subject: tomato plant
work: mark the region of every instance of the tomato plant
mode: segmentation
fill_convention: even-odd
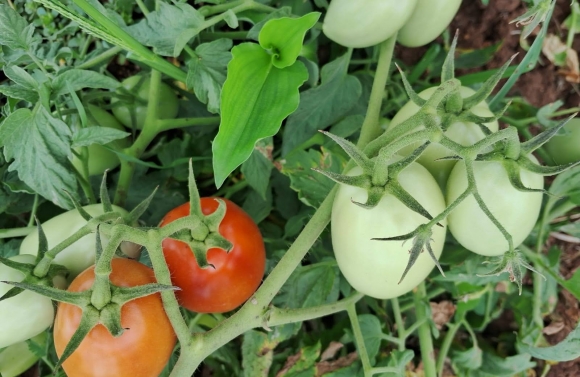
[[[124,103],[120,102],[116,99],[112,100],[113,107],[112,111],[115,116],[124,126],[141,130],[144,126],[147,110],[147,103],[149,96],[150,78],[136,75],[123,80],[122,85],[125,89],[136,91],[136,97],[133,103]],[[177,96],[171,87],[160,82],[158,115],[159,119],[169,119],[173,118],[177,115],[179,107]]]
[[[397,41],[401,44],[408,47],[417,47],[425,45],[431,42],[439,36],[448,26],[457,12],[461,4],[461,0],[418,0],[414,10],[411,16],[399,31],[397,37]]]
[[[54,260],[56,263],[65,266],[70,272],[69,278],[73,278],[81,272],[93,264],[95,260],[95,255],[96,243],[94,234],[89,234],[84,236],[57,254]],[[87,223],[75,208],[69,211],[56,216],[43,223],[42,227],[47,237],[49,248],[52,248],[72,235]],[[36,255],[38,252],[38,233],[36,230],[25,237],[20,247],[20,254],[29,254]],[[123,243],[122,248],[123,252],[130,257],[137,258],[140,253],[140,246],[130,243]],[[82,208],[92,216],[102,215],[104,212],[102,204],[86,205]],[[127,211],[120,207],[114,205],[113,209],[123,215],[128,215]],[[103,243],[103,248],[107,244],[106,237],[102,237]]]
[[[130,377],[157,377],[166,365],[176,342],[176,337],[170,322],[166,315],[159,293],[131,300],[123,305],[121,311],[121,324],[126,329],[120,337],[113,337],[102,324],[96,325],[83,340],[79,346],[63,364],[64,371],[70,376],[96,377],[101,376]],[[112,284],[121,287],[132,287],[156,282],[152,269],[138,262],[122,258],[113,258],[112,263],[112,272],[109,277]],[[79,307],[65,303],[59,303],[54,325],[54,342],[57,354],[60,356],[79,325],[82,311]],[[69,292],[80,292],[91,288],[95,278],[94,267],[90,267],[77,276],[68,288]]]
[[[163,241],[163,252],[171,273],[172,283],[181,288],[176,294],[181,305],[191,311],[216,313],[231,311],[245,302],[255,291],[259,285],[264,274],[266,257],[264,243],[259,229],[250,216],[234,203],[226,199],[222,199],[226,204],[226,213],[219,227],[219,233],[234,245],[230,252],[215,248],[208,249],[207,260],[214,267],[200,268],[197,263],[193,253],[186,243],[168,238]],[[162,220],[161,227],[179,218],[189,215],[189,203],[185,203],[169,212]],[[209,215],[217,209],[218,203],[214,198],[201,198],[201,207],[204,214]]]
[[[417,161],[429,170],[429,171],[436,179],[440,187],[444,190],[450,173],[456,163],[456,160],[437,160],[452,154],[448,149],[438,144],[431,144],[427,148],[420,156]],[[445,133],[450,139],[464,146],[469,146],[482,139],[484,135],[478,125],[474,123],[458,122],[450,125]],[[420,108],[410,100],[396,114],[389,125],[389,129],[393,128],[413,115]],[[472,112],[476,115],[484,117],[494,116],[485,102],[481,102],[472,108]],[[419,96],[424,99],[428,99],[433,94],[437,88],[433,87],[420,92]],[[418,147],[417,143],[400,150],[398,153],[405,156],[410,154],[414,149]],[[461,87],[460,94],[464,99],[475,93],[472,89],[465,87]],[[497,121],[484,124],[491,132],[497,132],[499,126]]]
[[[513,187],[504,168],[500,162],[494,161],[475,161],[473,166],[477,188],[483,200],[491,212],[505,229],[512,235],[514,248],[522,243],[531,231],[539,216],[542,200],[542,192],[522,192]],[[481,209],[472,195],[458,205],[451,213],[448,218],[449,229],[452,234],[462,246],[478,254],[489,256],[501,255],[508,250],[508,243],[500,231],[485,214]],[[461,195],[467,187],[466,169],[464,163],[457,163],[453,169],[448,181],[446,197],[448,204]],[[534,189],[542,189],[544,185],[543,176],[528,171],[522,170],[520,174],[521,180],[524,186]],[[534,157],[530,156],[530,160],[537,161]]]
[[[564,133],[559,133],[557,134],[545,144],[545,148],[552,160],[546,161],[547,164],[554,165],[566,164],[580,160],[580,119],[574,118],[569,121],[563,127]]]
[[[119,157],[113,152],[98,144],[93,144],[87,147],[89,152],[88,169],[89,176],[102,175],[108,169],[112,169],[118,166],[120,163]],[[93,105],[88,105],[86,109],[98,126],[111,128],[124,131],[124,128],[115,117],[108,112]],[[104,145],[114,148],[121,149],[129,146],[129,139],[118,139]],[[82,172],[82,161],[74,155],[72,162],[76,169]]]
[[[50,299],[40,295],[31,291],[24,291],[16,295],[0,302],[0,311],[2,319],[0,322],[0,348],[6,347],[29,339],[44,331],[51,325],[54,318],[54,311],[52,303]],[[25,277],[23,273],[0,263],[0,281],[8,281],[21,282]],[[31,255],[18,255],[10,258],[16,262],[33,263],[36,259]],[[4,283],[0,283],[0,297],[13,287]]]
[[[31,367],[39,358],[35,353],[31,351],[27,342],[23,341],[12,345],[6,348],[0,350],[0,375],[3,377],[15,377],[19,376]],[[41,332],[41,333],[29,340],[38,346],[42,346],[46,343],[47,337],[47,332]]]
[[[375,45],[391,37],[407,22],[415,7],[417,0],[400,1],[396,0],[361,0],[357,1],[347,0],[332,0],[323,23],[323,31],[326,36],[337,43],[347,47],[361,48]]]
[[[331,223],[332,241],[335,256],[340,270],[350,284],[358,291],[372,297],[384,299],[397,297],[410,291],[426,278],[435,265],[428,253],[422,253],[403,281],[398,284],[409,260],[409,247],[404,245],[402,241],[380,241],[371,239],[396,236],[411,232],[418,226],[426,222],[425,218],[408,208],[391,194],[384,195],[378,205],[371,209],[362,208],[351,201],[365,203],[367,192],[360,188],[341,184],[334,200]],[[433,214],[437,214],[445,210],[445,202],[441,191],[433,178],[426,169],[414,162],[399,174],[399,182],[426,210]],[[436,226],[433,230],[432,248],[437,259],[441,255],[445,238],[445,228]],[[348,175],[359,175],[362,170],[357,167],[350,171]]]

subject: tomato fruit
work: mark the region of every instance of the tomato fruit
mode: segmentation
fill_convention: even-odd
[[[397,297],[410,291],[426,278],[433,268],[435,264],[427,252],[422,252],[416,262],[402,282],[398,284],[409,260],[410,239],[405,245],[402,241],[379,241],[370,239],[400,236],[415,230],[418,226],[427,222],[425,218],[411,210],[391,194],[383,196],[377,206],[371,209],[366,209],[354,204],[351,200],[365,203],[368,193],[360,188],[341,184],[333,202],[331,222],[332,244],[339,268],[346,279],[356,290],[374,298],[385,299]],[[430,173],[419,164],[413,163],[399,174],[399,183],[434,217],[445,209],[445,202],[442,193]],[[441,255],[445,238],[445,227],[434,226],[432,230],[432,249],[438,259]],[[358,166],[350,171],[348,175],[358,175],[363,171]]]
[[[139,98],[147,103],[149,96],[150,78],[136,75],[123,80],[122,84],[124,88],[130,91],[139,84],[136,95],[138,99],[133,103],[119,103],[119,100],[115,98],[110,102],[115,105],[112,110],[116,118],[125,126],[132,129],[143,129],[146,117],[147,109],[147,105],[137,102]],[[169,119],[173,118],[177,115],[179,107],[177,96],[171,87],[163,83],[160,83],[159,93],[158,102],[159,100],[158,113],[159,119]]]
[[[477,189],[489,209],[503,227],[512,235],[514,248],[522,243],[534,227],[539,215],[542,201],[542,193],[536,192],[522,192],[516,189],[511,185],[507,173],[500,162],[494,161],[475,161],[473,166]],[[450,231],[459,243],[467,249],[478,254],[488,256],[495,256],[500,255],[508,251],[508,243],[502,234],[480,208],[473,196],[469,196],[450,213],[448,220]],[[457,163],[449,177],[446,196],[448,205],[463,193],[467,187],[467,177],[464,163]],[[520,176],[524,186],[535,189],[542,189],[544,185],[543,176],[522,169]],[[533,156],[529,156],[532,161],[538,162]]]
[[[19,376],[35,364],[39,357],[31,351],[26,341],[23,341],[0,350],[0,376],[5,377],[15,377]],[[47,332],[42,332],[30,340],[39,345],[45,345],[47,338]]]
[[[411,15],[418,0],[356,0],[332,0],[328,8],[323,24],[323,32],[331,40],[346,47],[361,48],[372,46],[384,41],[394,35],[405,23]]]
[[[63,364],[64,371],[71,377],[106,377],[110,376],[121,377],[158,377],[168,361],[176,342],[176,336],[163,307],[160,295],[156,293],[127,302],[121,308],[121,325],[126,329],[121,336],[115,337],[100,323],[90,331],[77,348]],[[123,258],[113,258],[110,280],[114,285],[121,287],[133,287],[156,282],[153,270],[138,262]],[[79,325],[83,309],[67,303],[59,303],[54,325],[54,342],[57,354],[60,356]],[[91,288],[95,277],[93,265],[76,277],[67,290],[73,292],[80,292]]]
[[[118,166],[120,163],[119,157],[113,152],[98,144],[93,144],[88,146],[89,154],[88,168],[89,176],[102,175],[108,169],[112,169]],[[108,112],[92,105],[87,106],[88,113],[92,119],[98,126],[116,129],[122,131],[126,131],[115,117]],[[111,147],[121,149],[129,146],[129,139],[117,139],[105,145]],[[82,172],[82,162],[74,155],[72,162],[76,169]]]
[[[54,317],[54,310],[51,299],[28,290],[24,290],[19,294],[0,302],[0,349],[17,343],[22,342],[35,336],[47,329],[52,324]],[[0,281],[9,281],[20,282],[25,278],[25,274],[0,263]],[[17,255],[8,259],[19,262],[30,263],[34,263],[35,257],[31,255]],[[0,298],[14,286],[0,282]]]
[[[209,313],[219,313],[233,310],[245,302],[257,290],[265,271],[265,249],[262,237],[259,229],[250,216],[234,203],[226,199],[222,199],[226,204],[226,213],[219,227],[219,233],[233,244],[232,250],[228,253],[222,249],[214,248],[208,250],[207,261],[215,267],[199,268],[193,253],[186,243],[172,239],[164,239],[163,244],[163,252],[170,271],[173,285],[177,286],[182,289],[175,294],[182,306],[194,312]],[[190,206],[188,202],[168,212],[161,222],[161,227],[178,219],[189,215]],[[218,201],[214,198],[201,198],[201,206],[203,214],[208,215],[214,212],[218,206]]]
[[[397,41],[401,44],[407,47],[417,47],[425,45],[431,42],[439,36],[448,26],[459,9],[462,0],[418,0],[414,10],[411,16],[399,31],[397,37]]]
[[[450,173],[457,161],[455,160],[436,160],[453,154],[446,148],[438,144],[431,143],[416,161],[427,168],[435,178],[442,190],[446,189],[446,183]],[[457,122],[449,126],[445,134],[450,139],[464,146],[469,146],[484,138],[484,134],[476,123]],[[389,125],[389,129],[393,128],[409,118],[419,110],[419,107],[410,100],[404,105],[394,117]],[[494,115],[485,102],[481,102],[472,108],[472,112],[476,115],[484,117],[489,117]],[[404,156],[410,155],[413,150],[417,148],[420,144],[414,144],[401,149],[398,153]],[[418,95],[424,99],[428,99],[434,93],[437,88],[433,87],[423,91]],[[475,93],[472,89],[465,87],[460,87],[460,94],[464,99]],[[497,132],[499,127],[498,121],[484,124],[492,132]],[[422,129],[422,127],[414,130],[415,131]]]
[[[55,263],[65,266],[70,272],[69,278],[73,278],[81,272],[95,263],[96,238],[94,232],[83,237],[57,254],[54,260]],[[42,228],[46,235],[50,249],[69,237],[86,224],[86,219],[85,221],[75,208],[62,214],[58,215],[42,224]],[[20,247],[20,254],[29,254],[36,255],[38,252],[38,233],[36,230],[25,237]],[[123,243],[121,246],[122,251],[128,256],[134,258],[138,258],[140,253],[140,246],[130,243]],[[102,215],[104,212],[102,204],[87,205],[83,207],[90,215],[95,216]],[[123,216],[129,213],[122,208],[117,206],[113,206],[114,210],[118,212]],[[107,238],[103,235],[101,235],[102,244],[104,248],[108,242]]]
[[[547,164],[554,165],[560,165],[578,161],[580,160],[580,118],[574,118],[567,122],[563,127],[566,133],[564,134],[557,134],[550,139],[544,146],[546,150],[552,159],[551,161],[546,161]]]

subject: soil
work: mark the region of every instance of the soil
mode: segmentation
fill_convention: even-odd
[[[525,52],[520,45],[521,28],[510,22],[527,11],[521,0],[490,0],[489,6],[484,6],[480,0],[465,0],[451,26],[451,30],[459,30],[458,50],[480,49],[501,42],[502,46],[492,59],[485,65],[484,69],[500,68],[514,53],[519,53],[514,61],[519,62],[523,59]],[[521,96],[534,106],[540,107],[558,100],[564,101],[566,108],[580,106],[580,95],[578,84],[567,81],[560,68],[553,65],[543,54],[539,65],[531,72],[522,75],[510,93],[510,96]],[[550,344],[555,344],[561,341],[573,330],[580,319],[580,303],[568,292],[562,289],[556,309],[544,322],[556,331],[546,337]],[[580,245],[558,241],[562,251],[561,275],[568,278],[580,267]],[[558,0],[548,32],[566,39],[566,30],[562,30],[561,23],[570,13],[570,0]],[[549,377],[580,377],[580,358],[574,361],[552,365],[547,375]],[[405,62],[412,64],[422,57],[426,49],[398,49],[397,56]],[[572,47],[576,51],[580,51],[580,37],[576,37]],[[539,361],[536,371],[538,376],[542,374],[544,363]],[[458,76],[469,71],[459,72]],[[529,37],[529,42],[533,41],[533,37]]]

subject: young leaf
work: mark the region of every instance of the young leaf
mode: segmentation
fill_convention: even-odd
[[[259,37],[259,42],[262,47],[272,53],[272,64],[276,67],[282,69],[291,66],[296,60],[302,48],[302,45],[306,32],[315,25],[320,16],[319,12],[313,12],[297,19],[289,18],[285,17],[268,21],[261,30]]]
[[[179,3],[175,5],[171,5],[165,2],[159,2],[159,10],[150,13],[147,18],[138,23],[127,28],[128,31],[140,42],[153,48],[156,53],[166,56],[178,56],[181,52],[189,40],[199,33],[198,29],[204,21],[204,17],[189,4]]]
[[[3,45],[15,50],[21,49],[25,50],[29,50],[34,41],[33,35],[34,31],[34,25],[29,23],[14,10],[7,5],[0,4],[0,45]]]
[[[230,39],[220,39],[212,42],[199,45],[195,50],[197,57],[192,59],[188,62],[188,70],[186,83],[189,88],[193,88],[195,94],[202,103],[206,104],[209,111],[213,113],[219,113],[220,109],[220,98],[223,85],[226,79],[226,68],[232,56],[230,50],[233,44]]]
[[[269,14],[261,21],[257,23],[248,31],[247,38],[253,40],[258,41],[260,32],[266,23],[271,20],[280,18],[285,17],[290,17],[292,14],[292,10],[289,6],[284,6]]]
[[[57,76],[52,83],[53,94],[58,95],[68,94],[69,90],[67,84],[75,91],[76,91],[86,88],[91,88],[115,90],[121,85],[117,80],[93,71],[76,69],[70,69]]]
[[[216,186],[220,187],[230,173],[247,159],[251,154],[257,141],[268,136],[272,136],[279,130],[282,120],[298,108],[299,98],[298,89],[307,78],[307,70],[301,62],[297,61],[290,66],[283,69],[275,68],[271,62],[271,56],[258,45],[250,43],[245,43],[232,48],[233,58],[228,66],[228,75],[222,91],[222,117],[218,134],[213,143],[213,161]]]
[[[101,145],[106,144],[114,140],[122,139],[130,135],[129,133],[111,128],[107,127],[93,126],[92,127],[82,128],[75,131],[72,138],[72,148],[92,145],[93,144],[99,144]]]
[[[271,153],[272,146],[260,141],[257,144],[262,144],[254,150],[249,159],[242,164],[241,171],[244,175],[249,185],[260,195],[262,199],[266,200],[266,193],[269,183],[271,172],[273,165],[271,161],[264,155],[264,152],[268,153],[269,148]]]
[[[322,84],[301,93],[300,104],[295,113],[290,116],[285,126],[282,151],[285,156],[295,148],[316,134],[317,130],[324,129],[344,116],[355,105],[362,92],[361,82],[354,76],[346,74],[349,62],[348,54],[339,58],[324,66],[321,73]]]
[[[69,163],[67,157],[70,152],[70,131],[67,125],[60,120],[53,118],[43,107],[39,107],[34,112],[28,109],[20,109],[11,114],[0,126],[0,146],[4,146],[4,154],[7,160],[14,159],[9,168],[10,172],[16,170],[20,179],[41,195],[61,207],[68,209],[72,208],[72,204],[64,190],[76,195],[77,189],[77,182],[75,177],[68,167]]]

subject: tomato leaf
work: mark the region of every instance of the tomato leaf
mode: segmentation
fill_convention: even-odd
[[[93,88],[115,90],[121,85],[117,80],[93,71],[77,69],[70,69],[57,76],[52,83],[53,95],[60,95],[66,94],[70,93],[67,83],[75,92],[84,88]]]
[[[250,330],[244,334],[241,348],[243,360],[242,359],[243,375],[245,377],[267,377],[268,373],[273,361],[274,349],[279,343],[270,339],[269,338],[268,334],[255,330]]]
[[[9,168],[10,171],[17,171],[20,179],[42,196],[63,208],[72,209],[72,204],[65,191],[77,196],[77,181],[69,166],[68,155],[70,150],[71,136],[68,126],[60,120],[52,117],[42,106],[33,112],[28,109],[20,109],[11,114],[0,126],[0,146],[4,146],[4,155],[7,160],[14,159]]]
[[[189,40],[199,33],[199,29],[205,18],[194,8],[188,4],[182,3],[171,5],[160,1],[158,10],[150,13],[147,18],[136,24],[131,26],[127,29],[138,41],[153,48],[156,53],[166,56],[178,56],[181,52]]]
[[[7,5],[0,5],[0,44],[16,50],[21,49],[26,50],[30,49],[35,41],[34,35],[34,25],[27,22],[25,18],[21,16],[14,10]]]
[[[222,117],[219,130],[212,147],[213,151],[213,162],[216,186],[220,187],[231,172],[246,160],[251,154],[257,141],[263,138],[274,135],[279,129],[283,120],[297,108],[299,100],[298,89],[307,78],[307,72],[303,64],[298,61],[283,69],[276,68],[271,62],[271,56],[258,45],[250,43],[245,43],[237,46],[232,49],[233,58],[228,66],[228,75],[222,91]]]
[[[321,72],[322,82],[320,86],[301,92],[299,108],[289,118],[285,126],[282,151],[285,156],[298,146],[316,134],[318,130],[324,129],[339,120],[355,106],[362,92],[361,82],[354,76],[346,74],[349,62],[349,55],[345,55],[324,66]]]
[[[282,69],[290,66],[294,64],[302,48],[302,44],[306,33],[316,23],[320,16],[319,12],[313,12],[297,19],[285,17],[268,21],[262,29],[259,35],[259,43],[265,50],[269,50],[272,54],[272,64],[276,67]]]
[[[258,145],[251,155],[249,159],[242,164],[241,171],[250,186],[264,199],[266,199],[266,191],[268,187],[272,168],[273,168],[273,164],[267,156],[267,154],[271,154],[273,148],[272,141],[271,138],[269,143],[267,143],[263,140],[259,141]]]
[[[378,355],[379,350],[382,339],[381,335],[383,334],[381,325],[381,321],[375,316],[371,314],[363,314],[358,316],[360,326],[369,358],[372,360]]]
[[[92,145],[93,144],[99,144],[101,145],[106,144],[112,141],[124,138],[130,135],[129,133],[111,128],[107,127],[93,126],[76,130],[72,137],[72,148]]]
[[[226,79],[226,68],[232,56],[230,51],[233,42],[229,39],[220,39],[212,42],[199,45],[195,50],[197,57],[192,59],[188,62],[188,70],[186,82],[188,88],[193,88],[195,94],[202,103],[207,104],[208,110],[212,113],[219,113],[220,109],[220,97],[223,85]]]

